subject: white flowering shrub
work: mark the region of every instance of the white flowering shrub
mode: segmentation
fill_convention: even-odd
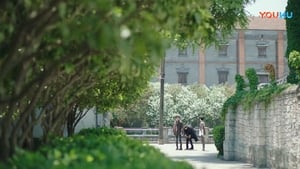
[[[205,86],[201,85],[184,86],[176,84],[165,84],[164,101],[164,110],[163,114],[165,126],[172,126],[174,119],[174,115],[179,114],[184,124],[189,124],[195,126],[199,120],[199,117],[202,116],[213,124],[213,121],[217,121],[221,119],[220,113],[224,102],[232,93],[229,92],[233,90],[228,90],[228,86],[220,85],[209,88]],[[150,85],[154,90],[153,95],[150,96],[148,100],[147,105],[140,105],[143,106],[148,106],[145,113],[147,120],[148,124],[151,126],[158,126],[159,122],[160,93],[160,83],[151,83]]]

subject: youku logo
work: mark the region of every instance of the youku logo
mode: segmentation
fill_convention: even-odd
[[[293,12],[277,12],[265,11],[263,12],[259,12],[259,17],[264,18],[270,19],[272,18],[276,18],[289,19],[293,18]]]

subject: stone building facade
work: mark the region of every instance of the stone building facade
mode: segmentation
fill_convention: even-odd
[[[291,86],[282,93],[271,101],[270,105],[266,107],[261,103],[254,104],[252,110],[245,110],[240,106],[235,113],[229,111],[226,116],[225,127],[224,156],[224,160],[234,160],[250,162],[257,167],[265,167],[277,169],[300,169],[300,104],[299,95],[296,91],[297,86]]]
[[[264,70],[264,64],[272,64],[276,70],[276,79],[283,77],[288,71],[287,62],[285,58],[285,53],[287,44],[286,35],[285,20],[281,19],[267,19],[256,17],[250,17],[247,29],[243,29],[237,28],[228,39],[218,46],[212,46],[205,49],[198,47],[189,47],[186,49],[181,50],[174,47],[166,51],[165,66],[165,82],[168,83],[195,84],[193,83],[205,84],[209,86],[221,83],[225,83],[233,84],[235,75],[238,74],[244,75],[247,68],[255,68],[262,83],[268,82],[268,75]]]

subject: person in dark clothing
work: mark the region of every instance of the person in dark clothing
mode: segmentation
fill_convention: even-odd
[[[194,149],[193,144],[192,138],[193,139],[197,142],[198,140],[197,136],[193,128],[188,126],[185,126],[184,129],[184,133],[186,137],[186,150],[191,149],[189,150],[193,150]],[[189,143],[191,144],[191,148],[189,148]]]
[[[173,126],[173,132],[175,136],[176,140],[176,150],[182,150],[182,144],[181,135],[182,137],[183,124],[180,119],[180,117],[181,116],[177,115],[176,114],[175,119]],[[178,142],[180,146],[178,149]]]

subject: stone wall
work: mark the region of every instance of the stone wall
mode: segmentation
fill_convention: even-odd
[[[224,155],[224,160],[232,160],[243,161],[251,163],[258,167],[265,167],[277,169],[300,169],[300,101],[297,99],[296,86],[292,86],[287,89],[278,96],[272,99],[271,103],[267,107],[262,103],[253,104],[252,110],[244,110],[243,107],[239,106],[236,112],[228,112],[226,117],[225,128]]]

